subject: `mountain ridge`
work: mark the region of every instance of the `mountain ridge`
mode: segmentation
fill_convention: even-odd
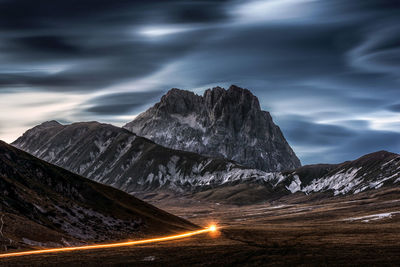
[[[159,145],[150,140],[136,135],[125,129],[106,124],[95,122],[81,122],[68,125],[57,125],[37,131],[28,131],[14,142],[13,145],[51,163],[101,183],[108,184],[130,193],[139,190],[152,190],[162,188],[172,189],[176,191],[191,191],[202,188],[232,181],[257,177],[264,172],[258,170],[250,169],[231,161],[221,158],[207,157],[191,152],[170,149]]]
[[[295,170],[262,175],[256,179],[250,179],[241,183],[236,183],[228,184],[198,192],[193,195],[193,198],[210,201],[241,205],[249,204],[266,201],[270,202],[279,201],[287,201],[291,199],[304,202],[315,199],[336,197],[346,195],[356,195],[360,193],[374,192],[384,188],[400,188],[400,155],[398,154],[386,151],[376,151],[355,159],[336,164],[321,164],[305,165]]]
[[[94,122],[82,123],[67,125],[57,125],[25,134],[12,144],[43,159],[99,182],[113,186],[129,193],[146,192],[159,192],[165,190],[170,190],[178,194],[206,194],[222,188],[236,187],[236,192],[238,197],[242,194],[237,188],[246,189],[246,185],[256,185],[257,189],[257,196],[250,197],[256,201],[263,201],[296,193],[308,194],[324,192],[329,195],[353,194],[386,186],[396,186],[400,184],[400,155],[393,153],[381,151],[365,155],[358,159],[337,164],[320,164],[303,166],[294,170],[279,172],[264,172],[260,170],[252,169],[222,158],[211,158],[194,153],[166,148],[155,143],[145,138],[137,136],[129,131],[115,126]]]

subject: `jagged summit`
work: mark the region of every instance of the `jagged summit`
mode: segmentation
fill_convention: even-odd
[[[193,93],[194,92],[173,88],[166,93],[161,99],[159,103],[156,104],[159,112],[177,113],[182,114],[186,114],[189,112],[191,112],[197,108],[200,107],[203,101],[202,97]]]
[[[174,88],[169,91],[152,107],[123,127],[141,136],[147,137],[155,142],[170,148],[194,152],[204,155],[222,157],[239,162],[244,165],[266,171],[277,171],[296,168],[302,165],[280,131],[279,127],[275,125],[269,113],[261,110],[258,99],[249,90],[233,85],[226,90],[220,86],[206,90],[202,96],[189,91]]]
[[[159,107],[163,107],[167,106],[173,108],[173,109],[169,111],[176,112],[184,112],[196,110],[205,104],[211,109],[218,104],[221,105],[218,101],[229,99],[232,100],[241,100],[244,104],[252,106],[259,110],[261,109],[259,103],[258,98],[251,93],[248,89],[244,89],[239,87],[235,85],[232,85],[226,90],[220,86],[205,90],[202,96],[198,95],[191,91],[174,88],[170,89],[161,99],[155,106]],[[223,105],[228,104],[236,104],[234,103],[222,103]]]

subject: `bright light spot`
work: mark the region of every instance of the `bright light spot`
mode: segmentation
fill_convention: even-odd
[[[217,230],[217,226],[215,225],[210,225],[209,229],[211,230],[209,231],[215,232]]]
[[[186,32],[191,30],[194,28],[187,26],[183,26],[172,25],[168,26],[154,26],[146,27],[139,31],[140,34],[149,37],[157,37]]]

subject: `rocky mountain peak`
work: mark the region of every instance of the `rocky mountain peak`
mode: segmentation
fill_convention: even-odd
[[[205,104],[208,109],[213,110],[218,113],[222,113],[222,110],[231,111],[235,109],[240,108],[240,113],[247,113],[252,110],[256,111],[260,111],[260,105],[257,97],[252,94],[248,89],[244,89],[234,85],[231,85],[228,90],[226,90],[220,87],[216,87],[205,91],[203,96]]]
[[[43,128],[52,127],[61,125],[63,125],[58,122],[59,121],[53,120],[49,120],[51,121],[47,121],[40,124],[39,126]]]
[[[161,98],[161,101],[123,127],[139,135],[150,139],[159,144],[175,149],[194,152],[204,155],[225,158],[236,161],[246,166],[267,171],[277,171],[296,168],[300,166],[300,162],[286,141],[278,126],[275,125],[269,113],[261,110],[258,99],[247,89],[232,85],[227,90],[221,87],[216,87],[206,90],[202,97],[192,92],[174,88]]]
[[[49,120],[51,121],[46,121],[34,127],[25,133],[31,135],[36,133],[37,132],[47,128],[50,128],[58,126],[62,126],[62,124],[61,124],[55,120]]]
[[[170,89],[161,99],[156,105],[157,108],[163,108],[167,106],[173,109],[168,111],[177,113],[188,112],[196,110],[199,105],[206,105],[209,109],[213,109],[217,105],[224,107],[231,105],[236,105],[239,103],[243,106],[254,108],[260,111],[260,106],[257,97],[252,94],[248,89],[244,89],[232,84],[228,90],[218,86],[211,89],[207,89],[202,96],[195,94],[194,92],[175,88]]]
[[[155,109],[156,107],[157,113],[161,116],[169,114],[187,114],[194,111],[198,106],[202,104],[202,97],[197,95],[190,91],[183,90],[174,88],[170,90],[162,97],[160,102],[156,104]]]

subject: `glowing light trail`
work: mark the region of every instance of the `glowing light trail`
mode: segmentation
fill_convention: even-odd
[[[209,232],[215,232],[218,228],[214,225],[213,225],[201,230],[193,231],[181,234],[163,237],[141,240],[124,242],[107,244],[91,245],[84,246],[70,247],[59,248],[45,249],[17,252],[10,253],[0,254],[0,258],[20,256],[29,255],[49,253],[63,252],[81,250],[88,250],[106,248],[111,248],[118,247],[129,246],[159,242],[180,239]]]

